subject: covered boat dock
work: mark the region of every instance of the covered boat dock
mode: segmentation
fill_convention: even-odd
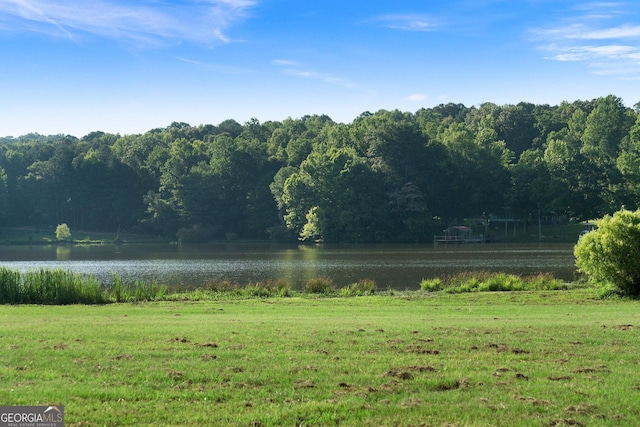
[[[482,243],[486,242],[484,234],[474,234],[472,228],[465,226],[451,226],[443,231],[444,235],[439,235],[434,236],[434,243]]]

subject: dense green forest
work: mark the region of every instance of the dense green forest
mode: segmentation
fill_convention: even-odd
[[[537,222],[539,216],[578,220],[596,218],[625,206],[630,209],[640,208],[640,102],[633,110],[612,95],[588,101],[564,102],[556,106],[523,103],[499,106],[489,102],[473,108],[458,104],[444,104],[410,113],[395,111],[365,112],[348,124],[336,123],[323,114],[263,123],[254,119],[242,124],[230,119],[213,126],[177,123],[141,134],[123,135],[93,132],[80,139],[66,135],[44,136],[37,134],[0,138],[0,220],[6,227],[70,225],[71,229],[149,233],[193,242],[229,238],[355,242],[431,241],[434,230],[472,218],[486,219],[493,215]]]

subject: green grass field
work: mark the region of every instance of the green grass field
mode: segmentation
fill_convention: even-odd
[[[581,426],[636,425],[640,417],[640,301],[598,300],[590,289],[564,291],[508,292],[454,294],[417,292],[397,295],[344,298],[303,297],[192,302],[159,302],[130,304],[47,306],[23,305],[0,307],[0,405],[63,405],[66,426],[222,425],[255,426],[343,425],[348,426]]]

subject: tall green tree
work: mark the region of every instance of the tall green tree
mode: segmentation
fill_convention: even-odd
[[[620,154],[616,160],[616,166],[622,178],[618,190],[621,203],[629,207],[640,207],[640,114],[637,114],[636,122],[630,130],[628,136],[621,146]]]
[[[282,200],[286,208],[285,220],[288,227],[304,238],[311,238],[328,242],[337,241],[359,242],[380,240],[386,231],[383,225],[381,212],[386,206],[386,195],[379,191],[382,183],[378,174],[351,148],[330,149],[323,152],[313,151],[300,166],[300,170],[290,175],[285,182]]]

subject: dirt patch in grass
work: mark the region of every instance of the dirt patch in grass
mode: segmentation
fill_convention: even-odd
[[[411,353],[419,354],[432,355],[439,355],[440,351],[436,349],[427,348],[417,345],[413,345],[408,347],[407,346],[407,351]]]
[[[490,343],[486,345],[489,348],[495,348],[498,353],[509,352],[513,353],[514,354],[530,354],[530,351],[517,347],[509,347],[508,345],[501,343],[502,344]]]
[[[184,373],[179,371],[172,371],[168,373],[169,378],[176,380],[182,379],[184,377]]]
[[[521,401],[532,404],[532,405],[537,406],[547,406],[551,404],[548,400],[540,399],[534,397],[526,396],[521,396],[515,395],[513,396],[514,400]]]
[[[551,421],[550,426],[553,427],[573,426],[577,426],[579,427],[584,426],[584,424],[576,420],[572,419],[558,419],[560,420],[555,420]]]
[[[548,380],[553,381],[568,381],[572,380],[572,376],[568,376],[564,375],[566,376],[551,376],[547,377]]]
[[[310,380],[299,380],[295,382],[294,387],[296,389],[307,389],[316,388],[316,384],[314,381]]]
[[[451,380],[444,380],[431,384],[428,388],[432,390],[441,392],[455,390],[462,388],[465,388],[469,386],[468,380],[465,378],[461,379]]]
[[[129,354],[121,354],[113,357],[111,358],[114,360],[129,360],[133,358],[133,355]]]
[[[565,408],[564,407],[564,411],[571,414],[580,415],[588,415],[594,413],[598,408],[594,405],[582,403],[578,405],[572,405]]]
[[[401,380],[411,380],[415,377],[411,373],[407,371],[403,371],[389,370],[383,374],[383,376],[397,378]]]
[[[209,342],[201,344],[196,344],[196,346],[206,348],[218,348],[218,344],[214,342]]]
[[[412,371],[416,371],[421,373],[426,372],[435,372],[436,370],[434,367],[430,366],[410,366],[404,369],[406,369]]]
[[[577,368],[572,372],[577,373],[604,373],[609,372],[609,369],[604,365],[599,365],[601,366],[593,367],[581,367]]]

